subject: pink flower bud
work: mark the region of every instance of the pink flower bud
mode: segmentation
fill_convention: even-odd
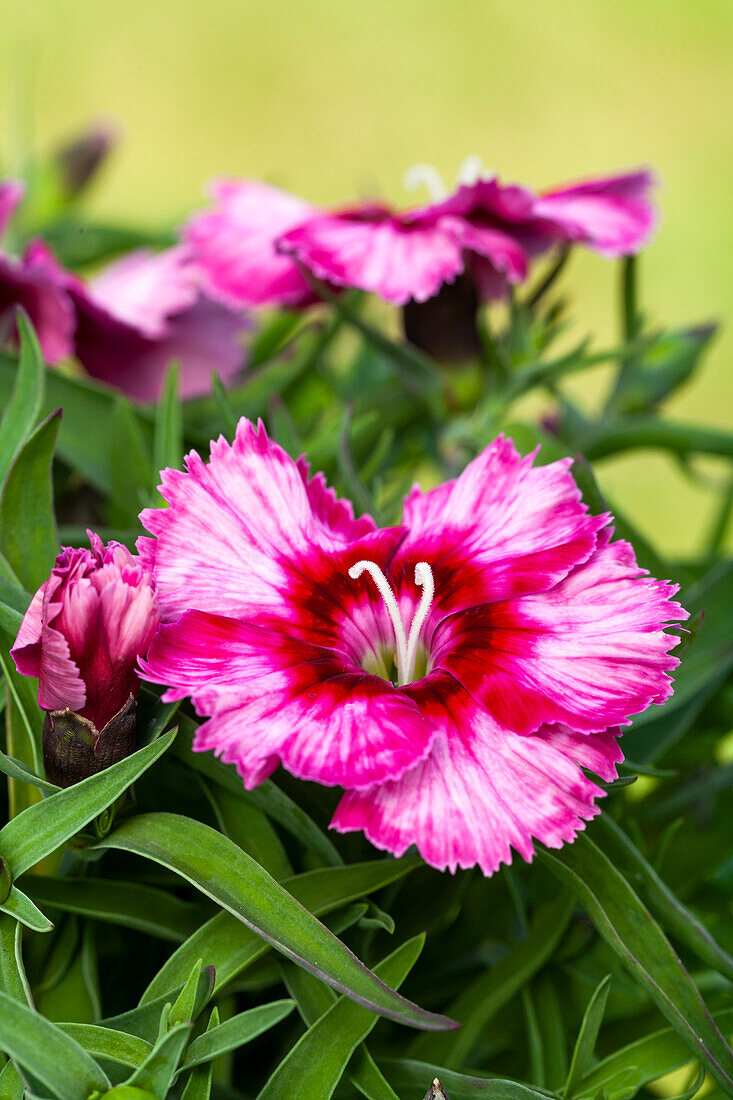
[[[38,705],[47,712],[70,710],[87,721],[99,734],[131,697],[137,698],[140,683],[136,669],[138,658],[147,652],[160,620],[152,576],[124,546],[111,541],[106,547],[97,535],[88,531],[92,550],[62,548],[49,577],[36,593],[23,620],[11,654],[20,673],[39,678]]]

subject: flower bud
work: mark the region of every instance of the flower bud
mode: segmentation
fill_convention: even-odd
[[[421,302],[410,300],[403,308],[402,314],[405,337],[412,344],[446,365],[458,365],[479,359],[482,350],[477,328],[477,318],[479,302],[476,286],[470,274],[463,273],[450,283],[445,283],[435,296]]]
[[[106,547],[96,534],[89,532],[91,550],[62,548],[51,573],[32,600],[11,653],[19,672],[39,679],[38,704],[46,713],[43,739],[45,763],[49,780],[66,787],[130,754],[135,749],[135,704],[140,682],[136,669],[138,658],[146,654],[160,620],[152,577],[126,548],[112,541]]]
[[[58,149],[55,155],[55,161],[61,185],[68,198],[73,198],[85,190],[95,177],[118,142],[118,129],[113,120],[102,119],[90,125],[82,132]]]
[[[441,1085],[439,1080],[436,1077],[425,1095],[424,1100],[448,1100],[448,1096]]]

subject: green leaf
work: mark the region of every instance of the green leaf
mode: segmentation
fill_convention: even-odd
[[[210,1096],[214,1069],[213,1062],[207,1062],[191,1071],[184,1089],[181,1100],[209,1100]],[[218,1008],[213,1008],[207,1028],[207,1033],[217,1028],[219,1024],[219,1015]]]
[[[57,1025],[61,1031],[72,1038],[93,1057],[132,1068],[142,1065],[152,1050],[151,1044],[136,1036],[95,1024],[75,1023],[61,1023]]]
[[[689,1063],[690,1059],[689,1047],[675,1030],[666,1028],[640,1038],[605,1058],[590,1070],[581,1081],[577,1096],[587,1100],[593,1100],[602,1088],[607,1093],[609,1100],[623,1100],[634,1095],[648,1083]],[[733,1029],[733,1007],[716,1014],[715,1021],[725,1035]]]
[[[702,354],[716,332],[716,326],[712,324],[663,333],[655,338],[647,348],[640,351],[621,373],[615,389],[606,406],[606,414],[617,415],[627,415],[648,412],[672,394],[689,379],[697,367]]]
[[[344,998],[340,998],[301,1038],[278,1066],[261,1091],[258,1100],[290,1100],[297,1096],[305,1100],[329,1100],[357,1046],[366,1038],[377,1022],[377,1017]],[[424,944],[424,936],[417,936],[402,945],[375,968],[375,973],[390,985],[400,986],[416,962]]]
[[[25,880],[26,893],[37,903],[63,911],[130,928],[177,943],[182,942],[200,925],[204,911],[199,905],[183,901],[166,891],[135,882],[86,877],[69,879],[34,875]]]
[[[0,991],[0,1048],[53,1091],[60,1100],[86,1100],[91,1092],[98,1090],[103,1092],[110,1088],[110,1082],[95,1060],[73,1039],[52,1023],[25,1005],[19,1003]]]
[[[422,1028],[433,1030],[452,1026],[452,1021],[425,1011],[392,991],[374,976],[350,951],[252,859],[219,833],[200,822],[172,814],[150,813],[130,819],[98,844],[98,848],[114,848],[139,854],[175,871],[228,911],[281,952],[341,991],[383,1015]]]
[[[294,1006],[292,1000],[281,1000],[262,1005],[241,1013],[210,1029],[190,1043],[181,1068],[186,1069],[203,1064],[240,1047],[274,1026],[291,1013]]]
[[[39,415],[43,400],[44,386],[44,359],[35,332],[25,312],[19,309],[15,317],[20,337],[20,353],[14,390],[0,423],[0,486],[4,481],[7,473],[17,453],[30,433]]]
[[[215,989],[220,989],[269,950],[269,945],[227,912],[220,912],[200,928],[171,957],[151,982],[141,998],[141,1006],[150,1003],[184,982],[194,962],[200,957],[215,968]],[[314,915],[323,915],[394,882],[420,865],[418,860],[403,859],[399,860],[389,859],[307,872],[286,880],[282,884],[295,899]]]
[[[562,891],[559,896],[539,907],[535,913],[527,936],[511,948],[507,955],[472,981],[448,1007],[447,1014],[461,1023],[460,1030],[450,1035],[434,1036],[428,1044],[423,1037],[416,1037],[410,1048],[411,1056],[435,1059],[444,1064],[459,1066],[465,1061],[486,1025],[504,1005],[508,1003],[552,955],[564,932],[573,910],[574,900],[571,893]]]
[[[52,498],[51,465],[61,414],[60,408],[46,419],[26,441],[10,467],[0,498],[0,550],[24,587],[33,593],[48,576],[58,551],[58,544]]]
[[[663,926],[694,952],[705,963],[725,976],[729,981],[733,981],[733,959],[715,941],[708,931],[687,907],[670,890],[614,820],[606,813],[599,818],[599,828],[603,830],[605,839],[604,845],[625,874],[632,879]]]
[[[619,871],[584,833],[556,853],[540,852],[540,858],[561,881],[572,888],[602,937],[686,1042],[694,1057],[704,1061],[712,1075],[727,1089],[733,1088],[733,1056],[728,1045],[716,1027],[698,991],[661,930]]]
[[[47,932],[52,930],[54,926],[26,895],[15,886],[12,886],[10,893],[4,903],[0,904],[0,912],[8,914],[31,930],[39,932]]]
[[[172,1027],[180,1023],[187,1023],[194,1022],[213,992],[213,975],[212,968],[208,967],[204,970],[202,960],[198,960],[181,991],[172,1006],[169,1018],[169,1026]],[[205,984],[208,977],[208,986]]]
[[[305,812],[269,779],[252,790],[246,790],[234,766],[225,764],[211,753],[194,753],[191,747],[196,728],[194,723],[182,716],[180,724],[181,731],[174,750],[174,755],[193,769],[259,809],[298,839],[317,856],[322,863],[328,866],[335,866],[344,862],[332,843]]]
[[[222,832],[260,864],[278,881],[292,875],[292,867],[280,839],[265,813],[243,798],[213,782],[206,788],[216,814],[217,822]]]
[[[438,1078],[451,1100],[545,1100],[553,1094],[507,1079],[469,1076],[429,1063],[412,1060],[396,1059],[386,1059],[381,1065],[389,1082],[402,1097],[413,1096],[417,1097],[429,1087],[434,1078]]]
[[[627,419],[608,417],[596,422],[578,435],[574,440],[574,446],[583,453],[589,461],[597,461],[630,449],[651,448],[666,450],[676,455],[707,454],[729,458],[733,457],[733,433],[721,429],[701,427],[658,419],[652,416],[639,416]]]
[[[22,960],[22,925],[7,914],[1,914],[0,919],[0,990],[18,1001],[31,1007],[33,1003]]]
[[[0,1097],[4,1100],[23,1100],[26,1095],[25,1090],[25,1085],[13,1063],[14,1062],[8,1061],[0,1073]]]
[[[168,1030],[165,1012],[161,1024],[161,1035],[150,1053],[144,1061],[125,1082],[126,1086],[133,1087],[147,1091],[156,1097],[167,1097],[180,1063],[181,1058],[191,1033],[191,1023],[180,1023]]]
[[[111,465],[111,493],[106,506],[107,521],[113,526],[123,527],[136,525],[139,513],[148,502],[154,481],[151,457],[139,419],[129,402],[118,395],[110,426],[112,436],[109,442]]]
[[[0,853],[7,862],[14,880],[45,856],[57,849],[115,801],[133,782],[157,760],[173,741],[176,731],[172,730],[152,744],[140,750],[103,771],[54,794],[30,807],[0,830]]]
[[[181,402],[179,396],[179,367],[174,362],[167,371],[163,392],[156,409],[154,442],[153,449],[153,469],[157,472],[166,467],[178,468],[182,464],[183,452],[183,418]]]
[[[603,979],[594,992],[584,1014],[577,1040],[575,1046],[568,1075],[563,1092],[566,1097],[574,1097],[578,1089],[579,1082],[586,1070],[592,1058],[603,1018],[611,982],[610,974]]]
[[[182,984],[177,988],[168,991],[164,996],[129,1011],[101,1021],[104,1026],[134,1034],[152,1043],[160,1034],[160,1024],[163,1013],[168,1013],[170,1004],[179,994],[183,988]],[[207,967],[200,973],[195,1002],[195,1011],[200,1012],[205,1002],[211,997],[211,974]]]

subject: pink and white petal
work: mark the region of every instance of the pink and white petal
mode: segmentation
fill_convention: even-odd
[[[414,844],[425,861],[440,870],[479,866],[486,876],[512,861],[512,848],[528,862],[534,857],[534,839],[555,849],[572,840],[598,810],[594,800],[604,793],[584,775],[574,755],[575,744],[564,734],[558,738],[552,729],[544,729],[539,736],[522,737],[500,727],[451,678],[438,673],[416,685],[412,693],[423,711],[441,727],[429,756],[400,779],[361,791],[346,791],[330,824],[341,833],[360,829],[375,846],[401,856]]]
[[[88,294],[95,303],[108,311],[110,315],[132,326],[142,335],[152,339],[162,337],[168,330],[168,318],[194,305],[199,296],[200,276],[188,249],[178,246],[156,253],[144,248],[134,251],[104,268],[88,283]]]
[[[171,621],[190,608],[237,616],[283,607],[281,592],[287,580],[285,560],[310,552],[315,525],[308,495],[297,465],[279,445],[269,439],[262,424],[257,428],[243,418],[239,423],[232,446],[222,437],[212,442],[208,464],[193,450],[186,458],[187,472],[168,469],[161,471],[161,492],[169,508],[143,510],[140,521],[158,540],[141,539],[137,544],[144,567],[155,568],[158,597],[164,621]]]
[[[569,241],[578,241],[587,244],[601,254],[610,258],[638,252],[648,241],[656,225],[656,212],[649,196],[656,180],[649,170],[639,170],[612,176],[601,177],[566,187],[551,190],[538,197],[533,212],[536,219],[557,225]]]
[[[163,471],[161,491],[170,508],[144,510],[140,520],[158,540],[140,539],[138,544],[143,566],[155,570],[158,598],[164,621],[171,621],[190,608],[238,617],[268,613],[290,614],[290,604],[285,596],[295,576],[310,577],[324,551],[338,551],[344,547],[343,509],[336,530],[316,514],[300,468],[279,445],[269,439],[262,424],[257,428],[244,419],[239,423],[232,447],[222,437],[211,444],[211,456],[208,465],[193,451],[187,458],[188,473],[168,469]],[[356,521],[356,529],[370,529],[371,523]]]
[[[522,593],[539,592],[552,586],[593,552],[598,532],[607,522],[607,516],[590,516],[569,470],[571,458],[534,468],[534,453],[522,458],[510,440],[500,436],[467,466],[459,477],[424,493],[416,485],[404,501],[403,521],[409,532],[400,550],[400,559],[427,560],[436,574],[436,606],[445,614]]]
[[[687,612],[671,599],[678,587],[648,578],[636,563],[630,546],[625,542],[608,543],[609,533],[604,531],[594,554],[549,591],[524,596],[446,620],[436,629],[432,655],[434,665],[450,672],[502,724],[522,734],[531,733],[545,723],[563,723],[580,732],[593,732],[628,723],[629,718],[653,703],[662,704],[673,691],[669,673],[679,662],[670,652],[680,639],[664,630],[665,625],[687,619]]]
[[[374,293],[399,307],[412,300],[422,302],[434,296],[445,282],[451,282],[463,271],[464,263],[459,235],[455,226],[415,225],[384,212],[373,217],[339,214],[315,216],[279,238],[278,248],[302,262],[317,278],[339,286],[354,287]]]
[[[14,644],[10,651],[18,672],[22,675],[38,677],[40,669],[41,644],[43,621],[44,593],[47,582],[44,582],[34,595],[24,615]]]
[[[71,657],[69,646],[63,635],[53,627],[44,626],[40,657],[39,673],[38,706],[44,710],[70,709],[77,712],[82,710],[86,702],[86,688],[77,665]]]
[[[289,258],[277,253],[274,242],[281,234],[298,225],[317,211],[311,205],[277,188],[252,180],[219,180],[209,188],[216,206],[194,215],[185,228],[184,237],[201,269],[206,290],[213,297],[234,308],[254,308],[266,306],[299,307],[313,300],[312,292],[296,264]]]
[[[320,472],[310,476],[310,465],[304,455],[297,460],[297,466],[308,494],[308,498],[315,518],[329,533],[335,541],[345,545],[366,535],[377,528],[372,516],[364,515],[356,519],[351,501],[338,497],[333,488],[328,486],[324,474]]]
[[[25,184],[19,180],[8,178],[0,182],[0,235],[2,235],[25,194]]]
[[[247,786],[257,785],[277,761],[299,778],[358,788],[401,775],[428,753],[435,733],[432,721],[425,718],[412,700],[389,683],[347,665],[329,651],[291,637],[218,616],[189,612],[177,622],[159,630],[146,661],[140,662],[144,677],[189,691],[199,714],[213,716],[199,730],[195,747],[200,750],[212,749],[226,761],[235,763]]]

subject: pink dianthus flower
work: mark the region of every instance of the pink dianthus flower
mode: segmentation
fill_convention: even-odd
[[[379,530],[369,516],[360,517],[300,460],[296,463],[259,428],[242,419],[231,447],[222,437],[212,443],[208,464],[191,451],[186,472],[164,469],[161,490],[169,508],[143,511],[141,520],[154,537],[139,540],[141,558],[154,573],[163,624],[142,667],[146,678],[169,687],[167,698],[190,697],[204,721],[193,745],[235,764],[248,788],[262,782],[280,763],[297,777],[346,788],[331,825],[339,831],[363,830],[374,845],[400,855],[413,844],[435,868],[480,867],[486,875],[511,860],[511,848],[531,860],[534,838],[553,848],[571,840],[595,812],[601,790],[582,769],[611,780],[622,754],[616,741],[628,717],[670,696],[676,638],[663,628],[688,616],[673,598],[676,586],[646,577],[627,542],[613,540],[608,516],[589,515],[565,460],[537,467],[500,436],[455,479],[425,493],[415,486],[405,501],[401,525]]]

